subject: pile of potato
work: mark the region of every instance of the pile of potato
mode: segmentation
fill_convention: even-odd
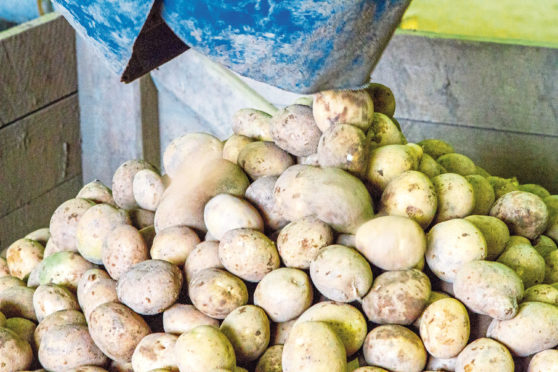
[[[558,195],[551,195],[543,187],[492,176],[463,154],[455,153],[451,145],[436,138],[408,144],[394,117],[395,99],[388,87],[374,83],[359,91],[326,91],[298,101],[272,116],[254,109],[242,109],[232,118],[234,134],[224,142],[208,134],[190,133],[174,140],[163,153],[164,174],[143,160],[127,160],[114,174],[112,190],[97,180],[85,185],[77,195],[56,208],[48,227],[35,231],[9,246],[0,260],[0,371],[20,371],[42,368],[47,371],[236,372],[457,371],[461,372],[558,371],[558,231]]]

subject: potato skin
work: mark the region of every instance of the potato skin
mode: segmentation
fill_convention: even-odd
[[[158,259],[165,260],[171,263],[179,266],[184,264],[188,256],[195,247],[201,241],[195,231],[185,226],[173,226],[160,231],[155,235],[150,251],[150,256],[154,259]]]
[[[416,170],[418,167],[422,153],[419,146],[412,144],[403,145],[397,144],[379,147],[373,150],[370,154],[366,178],[380,195],[390,182],[405,171]]]
[[[155,170],[153,166],[144,160],[134,159],[125,162],[120,165],[115,172],[112,179],[112,192],[115,203],[122,209],[133,209],[139,207],[134,197],[133,190],[133,180],[135,175],[140,171],[146,169]]]
[[[263,354],[258,361],[257,366],[256,364],[255,372],[282,372],[282,361],[283,345],[275,345],[269,347]]]
[[[234,134],[228,138],[225,142],[223,148],[223,158],[233,163],[237,164],[239,154],[245,146],[254,141],[254,139],[242,135]]]
[[[495,194],[491,184],[489,183],[487,179],[479,175],[474,174],[472,175],[468,175],[464,178],[470,183],[474,190],[475,206],[471,214],[480,215],[488,215],[491,208],[495,201]]]
[[[165,333],[153,333],[144,337],[136,347],[132,356],[132,365],[134,372],[148,372],[160,368],[176,369],[177,368],[175,360],[174,347],[178,338],[177,336]]]
[[[122,362],[129,362],[137,345],[143,338],[150,333],[150,328],[140,315],[135,313],[124,305],[116,302],[110,302],[101,305],[94,309],[90,316],[89,323],[89,332],[96,345],[111,359]]]
[[[45,258],[40,266],[39,279],[41,284],[55,284],[64,286],[73,291],[76,291],[81,276],[88,270],[96,266],[86,260],[80,255],[74,252],[57,252]]]
[[[237,135],[241,135],[261,141],[272,141],[273,139],[271,132],[271,115],[259,110],[247,108],[238,110],[233,116],[232,123],[233,132]]]
[[[288,223],[278,212],[276,207],[273,193],[275,184],[278,178],[277,176],[266,176],[257,179],[246,189],[245,198],[253,205],[257,208],[264,222],[264,226],[272,231],[283,228]]]
[[[33,297],[33,306],[39,322],[40,322],[47,316],[57,311],[64,310],[79,310],[80,308],[75,295],[65,288],[54,284],[47,284],[45,285],[40,285],[35,291]]]
[[[51,218],[49,228],[52,240],[56,247],[61,251],[77,251],[77,247],[76,232],[79,221],[85,212],[96,203],[86,199],[76,198],[62,203],[54,212]]]
[[[99,180],[94,180],[83,186],[75,197],[78,198],[87,199],[96,203],[103,203],[110,204],[116,207],[116,204],[113,198],[111,189],[105,185]]]
[[[0,293],[4,290],[13,287],[18,286],[25,287],[25,282],[13,276],[5,276],[1,278],[0,279]]]
[[[482,372],[489,371],[514,372],[514,362],[510,353],[505,346],[496,341],[489,338],[480,338],[469,344],[457,357],[455,369],[456,372]]]
[[[112,280],[106,272],[100,269],[91,269],[86,271],[78,283],[77,296],[79,304],[83,311],[87,320],[92,312],[99,305],[109,302],[118,301],[118,297],[116,291],[116,281]]]
[[[7,318],[16,317],[20,317],[32,320],[37,321],[37,316],[34,310],[33,301],[34,289],[22,286],[15,286],[6,289],[0,292],[0,310]]]
[[[33,361],[33,352],[31,346],[14,332],[6,328],[0,328],[0,364],[5,371],[16,371],[29,369]]]
[[[316,152],[318,147],[318,142],[322,133],[318,127],[314,119],[311,106],[294,104],[286,107],[274,115],[270,121],[271,133],[273,140],[278,147],[296,156],[307,156]]]
[[[39,242],[28,239],[19,239],[8,247],[6,254],[6,261],[11,275],[23,280],[27,278],[33,269],[42,261],[43,257],[44,247]]]
[[[473,212],[475,205],[474,190],[470,183],[462,176],[454,173],[445,173],[431,179],[434,185],[438,196],[438,210],[435,219],[435,223],[443,222],[455,218],[462,218],[469,215]]]
[[[427,176],[431,179],[439,175],[448,172],[427,153],[423,153],[421,160],[418,167],[418,170]]]
[[[505,223],[499,219],[494,217],[481,215],[471,215],[464,218],[466,220],[474,224],[481,232],[487,244],[487,260],[494,260],[503,252],[510,237],[509,231]]]
[[[534,285],[539,284],[544,282],[546,266],[545,265],[545,261],[539,253],[530,244],[517,244],[507,247],[502,254],[498,257],[497,261],[502,263],[515,270],[522,280],[526,289]]]
[[[404,135],[389,116],[378,112],[374,112],[373,121],[371,126],[367,132],[367,139],[372,148],[393,144],[405,144],[407,143]]]
[[[166,333],[181,334],[189,331],[200,325],[207,325],[217,327],[219,327],[219,321],[208,316],[199,311],[193,305],[179,304],[177,303],[172,306],[163,312],[163,326]]]
[[[283,345],[285,342],[292,328],[296,322],[297,318],[291,319],[293,320],[282,322],[272,322],[271,327],[271,334],[270,345]]]
[[[34,342],[37,348],[39,347],[42,341],[42,338],[53,330],[60,327],[72,324],[83,325],[88,325],[84,316],[80,311],[74,310],[62,310],[51,314],[43,319],[38,325],[35,329],[34,334]]]
[[[534,355],[529,364],[527,372],[558,372],[558,350],[546,350],[538,353]]]
[[[393,93],[390,88],[382,84],[378,83],[371,83],[366,86],[365,90],[371,97],[373,101],[374,109],[374,114],[380,113],[384,114],[390,117],[392,117],[394,114],[396,106],[396,102]]]
[[[230,230],[242,228],[258,230],[263,231],[264,227],[263,220],[256,208],[245,200],[228,194],[219,194],[209,200],[204,209],[204,220],[208,230],[216,239],[220,240]]]
[[[285,169],[294,164],[294,159],[285,151],[273,143],[256,141],[248,144],[240,151],[237,161],[238,165],[243,168],[245,172],[249,175],[251,179],[256,179],[267,176],[279,176]]]
[[[336,167],[352,173],[358,176],[365,174],[368,160],[368,146],[365,134],[357,127],[347,124],[337,124],[329,128],[320,138],[317,150],[318,158],[318,162],[321,167]]]
[[[472,160],[466,156],[462,154],[456,153],[448,153],[450,154],[445,154],[437,158],[437,162],[449,172],[459,174],[465,176],[472,175],[476,173],[476,167]]]
[[[0,278],[8,276],[10,276],[8,265],[6,259],[2,257],[0,257]]]
[[[110,276],[114,279],[117,280],[134,265],[149,259],[148,247],[140,232],[134,227],[130,225],[121,225],[116,227],[106,235],[102,251],[102,262]]]
[[[532,302],[534,301],[547,303],[558,306],[558,289],[550,285],[546,284],[539,284],[531,287],[526,290],[524,296],[523,300],[526,302]]]
[[[210,268],[219,268],[223,269],[224,267],[221,262],[219,256],[219,241],[205,241],[200,243],[192,250],[185,263],[184,270],[187,282],[189,283],[196,274],[202,270]]]
[[[429,155],[436,160],[441,156],[449,153],[453,153],[454,149],[452,145],[442,140],[436,139],[427,139],[418,143],[422,148],[424,152]]]
[[[365,90],[351,91],[330,90],[320,92],[315,95],[312,109],[314,118],[319,129],[324,132],[331,126],[337,124],[351,124],[363,130],[367,130],[370,126],[373,120],[374,108],[373,102],[370,96]]]
[[[133,178],[132,188],[135,201],[140,208],[151,211],[155,211],[161,199],[166,187],[159,173],[150,169],[142,169],[135,174]]]

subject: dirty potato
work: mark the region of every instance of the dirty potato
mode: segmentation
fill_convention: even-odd
[[[23,286],[14,286],[0,291],[0,312],[4,314],[7,318],[16,317],[20,317],[32,320],[37,321],[37,316],[34,309],[33,302],[34,289]]]
[[[189,331],[200,325],[207,325],[217,327],[219,327],[219,321],[208,316],[199,311],[193,305],[179,304],[177,303],[172,306],[163,312],[163,325],[165,333],[181,334]]]
[[[250,143],[254,141],[254,139],[241,135],[234,134],[228,138],[225,142],[223,148],[223,158],[236,164],[238,160],[238,157],[243,148]]]
[[[497,261],[502,263],[513,269],[523,281],[525,288],[528,288],[536,284],[539,284],[544,282],[546,270],[545,260],[530,244],[516,244],[507,247],[502,254],[498,257]]]
[[[143,160],[135,159],[133,160],[129,160],[121,164],[114,173],[112,180],[112,192],[114,200],[118,207],[125,209],[133,209],[139,207],[134,197],[133,188],[133,184],[134,176],[141,170],[147,169],[155,171],[154,166]]]
[[[159,173],[151,169],[143,169],[134,174],[132,185],[133,196],[138,206],[143,209],[151,211],[155,211],[161,199],[165,189],[166,188],[162,178]]]
[[[55,329],[67,325],[75,324],[80,325],[88,325],[84,316],[80,311],[74,310],[62,310],[51,314],[43,319],[38,325],[35,329],[34,334],[34,342],[38,349],[39,345],[40,346],[43,336],[50,333]]]
[[[436,139],[427,139],[418,143],[422,148],[424,152],[429,155],[436,160],[440,157],[446,154],[454,153],[454,149],[452,145],[442,140]]]
[[[366,133],[368,141],[372,148],[376,148],[376,147],[394,144],[406,144],[406,140],[405,137],[390,117],[384,114],[378,112],[374,112],[373,121],[371,126]]]
[[[423,153],[421,160],[418,167],[418,171],[423,173],[430,178],[433,178],[439,175],[448,172],[427,153]]]
[[[404,172],[417,169],[422,155],[422,149],[415,144],[408,144],[404,145],[396,144],[383,146],[375,149],[370,153],[366,178],[377,192],[381,193],[391,181]]]
[[[491,185],[486,178],[482,177],[483,176],[472,174],[474,175],[468,175],[464,178],[470,183],[473,188],[474,193],[475,205],[472,214],[479,215],[487,215],[495,201],[495,196],[494,191]]]
[[[149,372],[161,368],[177,369],[175,358],[174,348],[178,337],[175,335],[164,333],[152,333],[152,334],[145,336],[135,348],[131,361],[134,372]]]
[[[510,236],[509,231],[505,223],[499,219],[494,217],[481,215],[471,215],[464,218],[470,222],[481,231],[486,242],[487,248],[487,253],[486,260],[494,260],[502,253]]]
[[[189,255],[184,266],[184,270],[187,282],[188,282],[200,271],[209,268],[224,268],[219,257],[219,241],[205,241],[198,244]]]
[[[312,107],[304,105],[295,104],[286,107],[274,115],[270,121],[272,139],[278,147],[296,156],[307,156],[317,152],[318,142],[322,133],[314,120]]]
[[[364,174],[366,170],[368,158],[368,149],[366,135],[357,127],[347,124],[338,124],[331,127],[323,133],[319,140],[319,144],[317,148],[318,162],[321,167],[333,167],[340,168],[359,176]]]
[[[75,252],[57,252],[45,258],[40,266],[39,278],[40,284],[55,284],[64,286],[73,291],[77,290],[78,283],[82,275],[88,270],[95,267],[94,265]]]
[[[149,255],[146,243],[139,231],[134,227],[130,225],[119,225],[107,234],[102,251],[102,262],[110,276],[114,279],[117,280],[127,271],[133,266],[148,259]]]
[[[438,196],[438,211],[435,219],[435,223],[446,221],[455,218],[462,218],[473,213],[475,205],[474,190],[470,183],[463,176],[453,173],[446,173],[435,177],[432,180]]]
[[[195,231],[185,226],[173,226],[162,230],[157,233],[153,241],[150,251],[150,258],[164,260],[176,265],[182,265],[185,263],[188,256],[199,242],[201,241]]]
[[[259,110],[247,108],[243,108],[235,113],[232,120],[232,130],[237,135],[241,135],[261,141],[272,141],[273,139],[271,131],[271,115]]]
[[[77,297],[79,304],[85,315],[86,319],[88,319],[92,311],[98,306],[108,302],[118,301],[118,297],[116,291],[116,281],[112,280],[108,274],[108,273],[100,269],[90,269],[84,273],[78,283],[77,293]]]
[[[257,364],[255,368],[255,372],[282,372],[282,361],[283,345],[275,345],[268,348],[259,359]]]
[[[57,311],[64,310],[79,310],[80,308],[77,300],[74,294],[64,287],[53,284],[39,285],[33,294],[33,306],[39,322],[40,322],[47,316]]]
[[[27,239],[19,239],[9,246],[6,253],[6,261],[11,275],[23,280],[27,278],[33,269],[42,261],[43,257],[44,248],[38,241]]]
[[[82,187],[76,196],[78,198],[87,199],[96,203],[103,203],[110,204],[116,206],[116,204],[113,198],[111,189],[106,186],[99,180],[95,180],[90,182]]]
[[[251,179],[256,179],[267,176],[279,176],[285,169],[294,164],[294,159],[286,152],[272,142],[265,142],[257,141],[247,144],[240,152],[237,161],[238,165],[249,175]]]
[[[246,189],[245,198],[253,205],[257,208],[264,222],[265,227],[271,230],[276,230],[285,226],[288,222],[279,214],[275,205],[274,192],[275,184],[278,178],[277,176],[266,176],[257,179]]]
[[[262,231],[264,227],[263,220],[256,208],[245,200],[229,194],[219,194],[208,201],[204,209],[204,220],[208,230],[216,239],[220,240],[226,232],[234,229],[247,228]]]
[[[476,167],[472,160],[466,156],[462,154],[456,153],[448,153],[450,154],[445,154],[437,158],[437,162],[445,169],[450,173],[455,173],[460,175],[465,176],[476,174]]]
[[[33,362],[33,352],[29,343],[20,338],[16,333],[11,330],[4,328],[0,328],[0,365],[2,366],[2,370],[7,371],[17,371],[29,369]]]
[[[77,251],[76,231],[78,226],[78,222],[86,211],[96,203],[87,199],[75,198],[62,203],[54,212],[50,220],[49,230],[51,235],[51,239],[59,251]]]
[[[373,101],[374,113],[381,113],[391,117],[394,115],[396,104],[395,99],[393,93],[390,88],[382,84],[378,83],[370,83],[364,88],[371,97]]]
[[[514,362],[510,353],[506,347],[498,342],[489,338],[481,338],[472,342],[458,355],[455,366],[455,372],[479,372],[492,371],[511,372],[515,371]]]
[[[365,90],[351,91],[329,90],[318,93],[314,96],[314,101],[312,109],[314,118],[319,129],[324,132],[330,127],[337,124],[349,124],[357,127],[364,131],[368,130],[373,120],[374,108],[373,102],[370,96]]]

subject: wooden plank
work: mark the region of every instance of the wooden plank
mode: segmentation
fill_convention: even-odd
[[[161,152],[160,139],[159,118],[158,95],[157,90],[149,74],[140,78],[139,83],[140,93],[142,145],[143,158],[152,164],[159,167],[160,166]]]
[[[0,249],[4,249],[14,241],[22,237],[33,230],[43,227],[48,227],[51,215],[58,206],[63,202],[75,196],[79,190],[82,184],[80,174],[79,174],[61,184],[54,187],[43,194],[29,201],[25,205],[5,216],[0,218]]]
[[[0,217],[4,216],[26,204],[30,200],[35,198],[49,190],[81,173],[78,101],[76,93],[57,102],[14,123],[0,129]]]
[[[76,91],[77,89],[74,31],[60,15],[52,13],[32,21],[10,29],[0,34],[0,127],[8,124],[55,101]]]

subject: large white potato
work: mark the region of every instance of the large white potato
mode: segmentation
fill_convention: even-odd
[[[438,198],[438,209],[435,219],[435,223],[446,221],[455,218],[462,218],[468,216],[473,212],[475,205],[474,190],[472,186],[463,176],[453,173],[446,173],[438,175],[432,179]]]
[[[545,350],[534,355],[529,364],[527,372],[558,372],[558,350]]]
[[[455,372],[484,372],[488,371],[511,372],[515,371],[514,362],[510,353],[505,346],[489,338],[480,338],[471,343],[458,355],[455,367]]]
[[[219,241],[228,231],[241,228],[252,229],[263,231],[264,225],[263,220],[256,208],[245,200],[229,194],[219,194],[208,201],[204,209],[204,221],[209,233]]]

